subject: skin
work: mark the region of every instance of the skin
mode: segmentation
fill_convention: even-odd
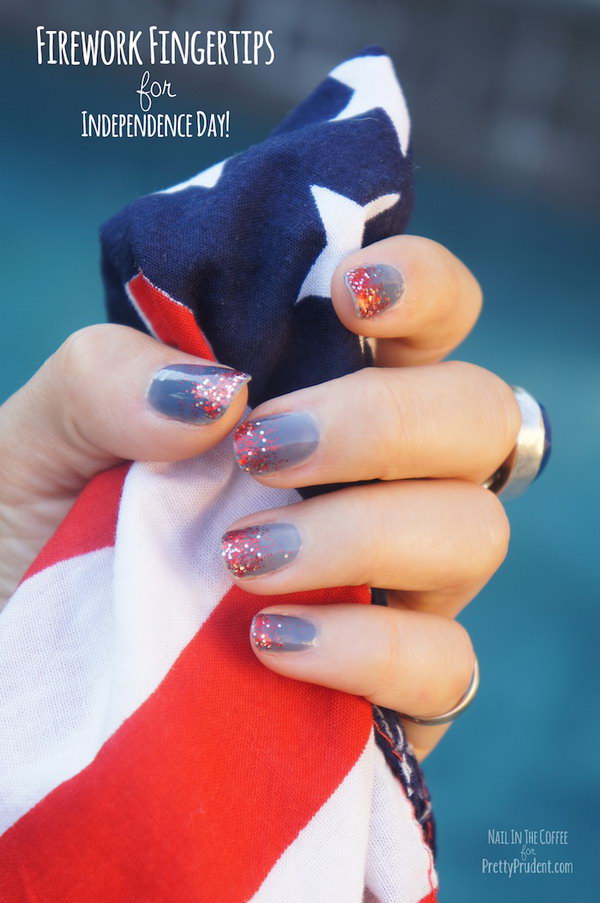
[[[274,604],[262,610],[307,617],[318,626],[318,643],[300,652],[272,653],[252,647],[262,664],[284,675],[365,696],[370,701],[414,716],[431,717],[454,707],[470,682],[475,657],[467,632],[454,618],[488,581],[506,556],[509,526],[499,500],[480,485],[505,459],[514,445],[520,424],[519,411],[510,388],[491,372],[462,362],[439,363],[470,332],[481,310],[481,291],[473,275],[448,251],[431,240],[401,235],[357,251],[342,262],[332,278],[332,302],[339,318],[349,330],[374,339],[376,367],[266,402],[250,413],[251,418],[294,410],[311,412],[320,426],[321,442],[309,459],[285,470],[254,478],[269,486],[285,487],[379,479],[376,484],[356,486],[237,521],[231,529],[276,520],[296,524],[302,537],[302,553],[282,570],[239,581],[246,591],[274,596]],[[248,391],[243,387],[221,419],[209,424],[189,425],[157,414],[145,400],[149,383],[156,370],[174,363],[199,363],[199,359],[175,351],[134,330],[114,325],[89,327],[71,336],[23,388],[0,407],[0,456],[4,474],[0,486],[0,602],[9,598],[20,578],[93,475],[125,459],[176,461],[200,454],[227,436],[243,416]],[[342,278],[350,267],[389,263],[403,272],[406,287],[400,305],[368,320],[358,319]],[[322,606],[276,605],[276,594],[328,586],[363,584],[388,588],[388,607],[343,605]],[[423,727],[404,722],[416,753],[422,758],[434,747],[448,727]]]

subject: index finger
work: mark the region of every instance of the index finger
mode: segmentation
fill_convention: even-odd
[[[429,239],[410,235],[391,237],[361,249],[346,257],[337,268],[332,279],[332,301],[340,321],[352,332],[377,339],[376,363],[381,366],[417,365],[441,360],[463,341],[476,323],[482,304],[482,294],[477,280],[464,264],[443,246]]]

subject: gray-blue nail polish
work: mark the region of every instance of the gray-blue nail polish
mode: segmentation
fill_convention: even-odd
[[[276,652],[301,651],[314,646],[316,642],[317,630],[314,623],[304,618],[273,613],[258,613],[253,619],[250,631],[251,638],[255,646],[262,651]]]
[[[252,474],[266,474],[295,465],[307,459],[317,447],[319,440],[319,430],[317,422],[311,413],[301,411],[293,411],[244,422],[234,430],[234,450],[238,463],[243,470]]]
[[[297,556],[301,547],[301,540],[299,532],[293,524],[277,522],[228,531],[222,538],[222,555],[226,566],[233,575],[239,578],[259,576],[280,568],[292,562]]]
[[[148,399],[153,408],[169,418],[188,423],[206,424],[215,421],[222,416],[241,387],[251,379],[249,375],[239,371],[215,365],[174,364],[163,368],[157,372],[153,378],[148,391]]]

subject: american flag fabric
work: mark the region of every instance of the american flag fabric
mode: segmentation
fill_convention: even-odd
[[[393,712],[373,707],[361,698],[284,678],[261,666],[250,649],[247,631],[253,614],[272,601],[233,587],[220,558],[220,537],[236,518],[300,499],[298,492],[263,487],[235,465],[230,439],[198,458],[174,464],[125,463],[94,478],[31,567],[0,617],[0,900],[4,903],[122,903],[128,901],[251,903],[423,903],[436,900],[431,813],[421,774]],[[412,202],[408,113],[390,61],[379,49],[370,49],[343,63],[261,144],[209,168],[188,181],[134,202],[102,228],[103,268],[110,319],[152,333],[169,346],[252,373],[251,403],[351,372],[372,362],[368,344],[339,324],[328,296],[332,269],[349,251],[404,230]],[[284,603],[372,602],[368,587],[344,587],[281,596]]]

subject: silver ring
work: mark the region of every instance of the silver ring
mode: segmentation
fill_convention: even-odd
[[[466,710],[476,696],[479,685],[479,667],[477,657],[474,658],[472,677],[469,685],[466,691],[458,703],[450,710],[440,715],[429,718],[422,718],[400,713],[400,717],[418,725],[427,726],[436,726],[445,724],[455,720],[461,714]]]
[[[512,389],[520,409],[522,421],[514,449],[504,463],[482,485],[506,501],[521,495],[542,472],[549,458],[551,447],[551,428],[545,409],[530,394],[520,387],[514,385]]]

